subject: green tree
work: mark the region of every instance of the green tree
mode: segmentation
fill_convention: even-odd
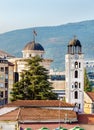
[[[90,85],[90,82],[87,75],[86,68],[84,71],[84,90],[85,92],[89,92],[93,90],[92,89]]]
[[[41,64],[43,60],[43,59],[38,56],[34,56],[36,57],[32,57],[31,59],[27,59],[26,61],[27,63],[26,68],[29,68],[25,70],[21,73],[21,79],[20,81],[15,83],[13,87],[11,95],[12,95],[12,96],[11,100],[13,101],[18,99],[25,100],[23,99],[31,100],[29,99],[34,100],[43,100],[41,99],[45,100],[48,99],[50,100],[57,99],[57,95],[54,93],[53,92],[52,84],[53,83],[49,82],[49,79],[48,70],[41,65]]]

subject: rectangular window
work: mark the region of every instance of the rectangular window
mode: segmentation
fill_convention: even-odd
[[[0,70],[2,72],[4,72],[4,67],[1,67]]]
[[[8,74],[5,74],[5,79],[8,79]]]
[[[8,74],[8,67],[5,67],[5,73]]]
[[[81,83],[79,83],[79,88],[81,88]]]
[[[4,94],[2,90],[0,93],[0,97],[3,98],[3,94]]]
[[[8,92],[6,90],[5,92],[5,96],[7,99],[8,95]]]
[[[94,113],[94,103],[92,103],[92,113]]]
[[[79,68],[81,68],[81,63],[79,63]]]
[[[2,83],[0,83],[0,87],[3,88],[4,86],[4,84]]]
[[[5,82],[8,82],[8,74],[5,74]]]
[[[8,88],[8,83],[5,83],[5,88]]]
[[[81,108],[81,104],[79,104],[79,110]]]
[[[2,74],[0,74],[0,81],[2,81],[3,80],[4,82],[4,75]]]

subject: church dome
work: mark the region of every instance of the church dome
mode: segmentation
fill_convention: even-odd
[[[32,42],[27,43],[24,48],[23,50],[25,51],[26,50],[31,50],[44,51],[44,49],[41,44],[37,43],[34,42],[36,41],[32,41]]]
[[[79,40],[78,39],[74,39],[69,42],[69,46],[77,46],[81,47],[81,44]]]

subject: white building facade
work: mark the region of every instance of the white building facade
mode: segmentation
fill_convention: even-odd
[[[84,107],[84,57],[82,51],[82,47],[80,41],[74,38],[74,39],[70,41],[68,47],[68,51],[65,57],[66,78],[66,102],[74,104],[79,108],[75,111],[83,113]]]

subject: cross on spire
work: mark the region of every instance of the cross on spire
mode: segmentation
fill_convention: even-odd
[[[33,33],[33,39],[35,43],[35,36],[37,36],[37,33],[34,28]]]

